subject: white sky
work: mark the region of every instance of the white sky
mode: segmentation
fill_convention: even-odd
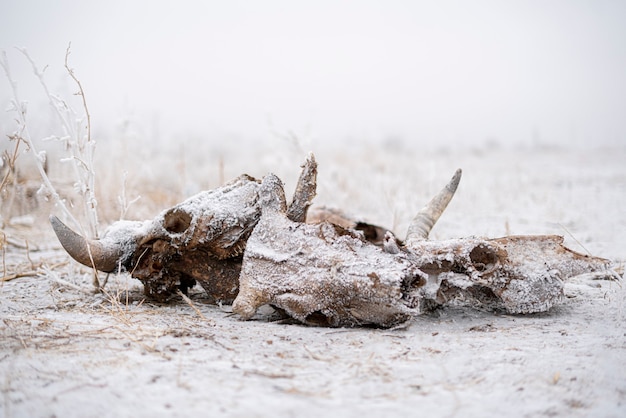
[[[0,49],[6,50],[25,96],[34,103],[37,83],[14,46],[25,47],[40,66],[49,65],[46,73],[52,89],[66,95],[72,88],[62,68],[66,45],[72,41],[71,65],[85,87],[96,132],[105,137],[119,131],[122,121],[127,119],[146,134],[193,136],[212,141],[268,138],[273,131],[292,131],[308,140],[325,141],[400,139],[408,144],[457,142],[482,144],[491,139],[506,143],[569,143],[582,146],[626,144],[626,1],[552,1],[194,1],[62,1],[0,0]],[[6,108],[10,85],[0,73],[0,105]],[[7,130],[7,116],[2,115],[2,130]],[[31,108],[30,118],[36,118],[36,108]]]

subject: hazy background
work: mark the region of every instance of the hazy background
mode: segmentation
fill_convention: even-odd
[[[6,51],[24,99],[30,101],[29,120],[43,124],[48,116],[38,84],[16,46],[25,47],[41,67],[47,65],[46,77],[52,90],[66,96],[75,90],[62,67],[66,48],[72,42],[70,63],[85,87],[96,135],[99,140],[132,133],[136,138],[243,142],[262,141],[273,136],[295,134],[306,144],[364,141],[417,146],[421,144],[528,145],[616,146],[626,143],[626,1],[618,1],[260,1],[64,1],[0,0],[0,48]],[[2,73],[0,79],[0,106],[8,107],[9,84]],[[3,138],[12,129],[11,116],[4,111],[0,120]]]

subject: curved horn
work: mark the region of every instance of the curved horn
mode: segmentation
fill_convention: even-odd
[[[83,265],[105,272],[111,272],[117,269],[119,260],[123,254],[123,252],[120,246],[107,246],[98,240],[88,240],[75,232],[58,219],[55,215],[50,215],[50,221],[55,232],[61,244],[71,257]]]
[[[459,184],[462,172],[459,168],[450,181],[443,190],[438,193],[425,207],[418,212],[408,229],[406,241],[408,245],[412,242],[427,240],[430,232],[437,221],[440,217],[452,198]]]

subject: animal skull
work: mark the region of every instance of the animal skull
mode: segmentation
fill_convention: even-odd
[[[54,216],[51,217],[51,223],[63,247],[78,262],[104,272],[127,271],[134,277],[142,281],[145,293],[158,300],[164,301],[179,288],[184,292],[198,281],[215,302],[231,303],[238,291],[238,281],[242,257],[246,242],[262,213],[258,195],[261,182],[247,175],[242,175],[229,183],[214,190],[202,192],[163,212],[151,221],[139,222],[120,221],[112,225],[101,240],[88,240],[75,233]],[[293,221],[304,221],[316,189],[317,165],[312,153],[304,164],[288,214]]]
[[[473,306],[504,310],[511,313],[528,313],[545,311],[559,301],[563,293],[563,279],[589,271],[605,271],[611,276],[608,260],[581,255],[564,247],[562,238],[553,236],[515,236],[496,239],[461,239],[438,242],[426,241],[431,229],[443,212],[457,188],[461,173],[459,169],[448,185],[413,219],[404,245],[400,245],[390,232],[386,233],[382,248],[366,241],[362,235],[326,222],[312,226],[291,221],[287,216],[284,192],[280,180],[272,174],[264,178],[260,191],[262,216],[248,240],[241,271],[239,293],[233,304],[233,311],[245,319],[250,319],[261,305],[270,304],[304,324],[338,326],[373,325],[387,327],[397,325],[434,306],[456,300],[465,301]]]
[[[305,324],[337,326],[372,325],[386,327],[397,325],[424,311],[443,304],[462,303],[478,308],[497,309],[512,313],[528,313],[546,311],[562,298],[564,279],[590,271],[617,278],[608,260],[579,254],[564,247],[562,238],[555,236],[512,236],[495,239],[468,238],[432,242],[427,236],[455,194],[462,172],[457,171],[448,185],[413,218],[404,243],[386,229],[354,221],[335,211],[317,210],[314,217],[322,223],[305,224],[309,207],[315,194],[317,165],[311,154],[304,164],[291,204],[287,205],[282,182],[271,173],[261,182],[245,174],[219,189],[203,192],[163,212],[152,221],[138,222],[121,221],[112,225],[101,240],[87,240],[74,232],[52,215],[51,221],[59,240],[71,256],[83,264],[105,272],[126,271],[143,282],[146,295],[163,301],[178,289],[185,291],[198,281],[215,302],[233,303],[233,311],[245,319],[250,319],[261,305],[269,304]]]
[[[262,216],[248,242],[240,278],[240,290],[232,309],[245,319],[250,319],[261,305],[269,304],[282,310],[290,316],[306,324],[338,326],[351,326],[375,323],[386,326],[405,321],[419,312],[419,298],[404,290],[420,288],[426,281],[426,277],[410,259],[409,255],[403,252],[394,254],[366,241],[361,233],[326,222],[314,225],[292,222],[287,216],[284,192],[280,181],[274,174],[264,177],[260,193]],[[393,237],[388,234],[388,241],[394,241]]]

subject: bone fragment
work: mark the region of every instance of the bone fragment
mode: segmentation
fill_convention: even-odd
[[[263,181],[260,194],[263,207],[261,219],[249,239],[243,262],[240,280],[240,291],[233,305],[233,311],[245,319],[251,318],[260,306],[268,303],[303,323],[311,325],[342,326],[371,325],[389,327],[406,321],[419,311],[419,299],[408,298],[407,288],[419,288],[425,281],[425,277],[406,257],[404,253],[391,254],[366,241],[361,234],[326,222],[314,225],[293,222],[286,217],[282,184],[276,176],[268,175]]]
[[[85,265],[107,272],[121,268],[143,282],[146,295],[161,301],[166,300],[179,289],[185,291],[199,281],[214,302],[231,303],[238,291],[238,280],[241,263],[247,240],[261,215],[258,193],[261,182],[247,175],[242,175],[218,189],[202,192],[162,212],[151,221],[132,223],[125,221],[116,222],[109,227],[101,240],[86,240],[61,223],[56,217],[51,218],[51,222],[62,245],[75,260]],[[312,153],[304,163],[293,201],[289,208],[291,216],[298,220],[306,218],[307,212],[315,193],[317,166]],[[92,261],[87,250],[91,250]]]

